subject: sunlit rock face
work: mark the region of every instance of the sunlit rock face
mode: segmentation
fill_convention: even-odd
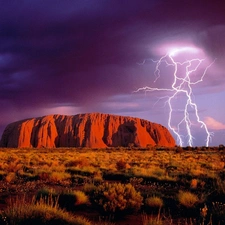
[[[114,115],[95,113],[90,113],[86,114],[80,114],[72,116],[60,115],[52,115],[24,120],[12,123],[7,126],[4,131],[0,143],[2,147],[24,148],[31,147],[40,148],[45,147],[49,148],[60,147],[83,147],[98,148],[124,146],[125,147],[131,144],[137,147],[145,147],[149,144],[154,146],[155,145],[166,146],[170,147],[175,146],[175,140],[167,129],[162,125],[150,122],[146,120],[137,118]]]

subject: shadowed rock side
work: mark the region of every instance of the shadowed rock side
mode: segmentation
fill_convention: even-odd
[[[159,124],[153,123],[143,119],[98,113],[91,113],[89,114],[80,114],[72,116],[58,115],[52,115],[15,122],[8,125],[5,129],[0,143],[2,147],[38,147],[36,148],[46,147],[50,148],[55,147],[85,147],[98,148],[122,146],[125,147],[132,143],[136,146],[145,147],[149,144],[153,145],[168,146],[175,146],[175,140],[166,128]]]

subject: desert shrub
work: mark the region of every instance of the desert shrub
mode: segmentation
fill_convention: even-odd
[[[78,167],[76,166],[81,167],[88,166],[89,164],[89,160],[88,162],[87,158],[79,158],[81,159],[73,160],[72,160],[65,162],[65,167]]]
[[[42,170],[38,171],[36,176],[35,177],[40,180],[45,181],[51,182],[54,183],[65,183],[70,181],[71,176],[68,172],[56,171],[45,171]]]
[[[61,172],[53,172],[49,174],[49,181],[55,183],[60,183],[66,180],[70,179],[71,175],[69,173]]]
[[[190,188],[192,189],[196,189],[198,185],[198,180],[196,179],[192,179],[190,182]]]
[[[198,196],[190,192],[186,191],[180,191],[178,194],[178,200],[181,205],[186,207],[187,208],[191,208],[195,206],[199,201],[199,200]]]
[[[6,182],[10,183],[15,181],[16,179],[16,173],[14,172],[10,172],[6,175],[5,180]]]
[[[75,175],[78,174],[76,175],[88,176],[92,176],[94,173],[95,172],[95,168],[91,167],[84,167],[82,168],[73,167],[66,169],[65,172],[71,174],[71,175]]]
[[[34,173],[32,173],[27,170],[27,171],[23,169],[21,169],[17,171],[17,175],[18,177],[23,179],[26,180],[30,181],[35,180],[39,179],[38,178],[38,176]]]
[[[156,168],[158,167],[154,168],[154,170],[152,172],[152,176],[157,178],[158,179],[164,179],[165,177],[165,170],[161,168]]]
[[[153,208],[162,208],[163,204],[163,200],[159,197],[155,196],[150,197],[146,198],[145,203],[146,206]]]
[[[53,205],[51,206],[58,204],[59,194],[53,189],[47,188],[43,188],[39,190],[38,191],[35,197],[35,202],[44,201],[50,205]]]
[[[6,172],[15,172],[22,168],[23,165],[20,163],[19,164],[19,160],[18,158],[16,159],[11,157],[9,157],[8,160],[7,165],[5,169],[8,171]],[[11,160],[9,159],[11,158]]]
[[[141,178],[133,177],[129,179],[130,183],[135,187],[141,185],[142,181],[143,183],[143,178]]]
[[[184,149],[180,146],[175,146],[175,152],[178,153],[183,153],[184,151]]]
[[[39,190],[38,191],[36,195],[36,199],[38,200],[42,198],[45,198],[51,195],[52,196],[56,196],[54,197],[58,196],[58,194],[54,189],[45,187]]]
[[[71,175],[71,182],[75,185],[80,185],[84,184],[88,182],[88,180],[89,180],[91,179],[87,176],[77,175]]]
[[[102,173],[100,171],[96,171],[94,174],[93,178],[93,182],[97,184],[101,183],[103,180]]]
[[[39,172],[37,176],[38,178],[39,179],[43,181],[45,181],[49,180],[50,174],[51,173],[44,172],[40,171],[42,172]]]
[[[58,203],[61,208],[66,208],[66,209],[71,211],[75,209],[76,206],[79,206],[87,204],[89,201],[88,197],[84,192],[77,190],[76,191],[72,191],[64,192],[60,193],[58,197]]]
[[[76,190],[78,191],[73,191],[73,193],[75,197],[76,201],[75,200],[75,205],[80,205],[87,204],[89,200],[87,195],[82,191]]]
[[[129,183],[128,184],[114,183],[103,183],[102,185],[98,186],[94,193],[93,198],[94,203],[103,211],[107,213],[112,213],[116,214],[116,213],[128,211],[139,210],[142,204],[143,199],[140,193],[136,191],[134,187]]]
[[[116,162],[116,167],[118,171],[123,170],[125,170],[127,168],[127,164],[124,160],[120,160]]]
[[[92,183],[85,183],[83,187],[83,191],[87,194],[91,194],[95,191],[97,187]]]
[[[1,217],[5,224],[10,225],[42,225],[40,224],[57,225],[61,224],[68,225],[92,225],[89,221],[82,217],[76,217],[69,213],[59,208],[57,204],[53,204],[48,202],[43,199],[37,202],[31,201],[33,202],[27,202],[23,199],[17,199],[15,202],[11,202],[9,206],[5,210],[1,212]]]

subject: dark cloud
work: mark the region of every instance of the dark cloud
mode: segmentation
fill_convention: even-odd
[[[145,0],[141,1],[135,0],[126,1],[120,0],[100,0],[50,1],[25,0],[21,1],[1,1],[0,6],[0,100],[2,104],[0,113],[5,115],[0,122],[2,126],[12,120],[34,115],[41,113],[43,108],[48,109],[65,106],[80,108],[81,110],[116,111],[103,103],[109,103],[114,96],[129,95],[133,96],[132,91],[144,85],[151,84],[155,77],[151,71],[153,67],[150,63],[142,66],[137,64],[148,58],[155,58],[159,56],[154,51],[155,47],[165,43],[192,43],[204,49],[211,59],[218,58],[217,65],[221,68],[216,70],[218,80],[221,85],[223,64],[221,63],[225,53],[224,27],[225,19],[224,11],[225,7],[223,1],[190,1],[186,0],[180,1]],[[132,103],[127,106],[131,113],[138,111],[133,100],[125,100]],[[213,80],[209,78],[206,84],[210,85]],[[128,111],[121,108],[121,112]]]

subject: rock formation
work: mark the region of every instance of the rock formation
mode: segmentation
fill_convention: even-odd
[[[39,148],[44,147],[52,148],[55,147],[83,147],[98,148],[122,146],[127,147],[131,142],[135,146],[145,147],[149,144],[153,145],[168,146],[175,146],[175,140],[167,129],[162,125],[150,122],[146,120],[137,118],[113,115],[97,113],[90,113],[88,114],[80,114],[72,116],[58,115],[52,115],[15,122],[8,125],[4,130],[0,144],[4,147],[20,148],[35,147]]]

